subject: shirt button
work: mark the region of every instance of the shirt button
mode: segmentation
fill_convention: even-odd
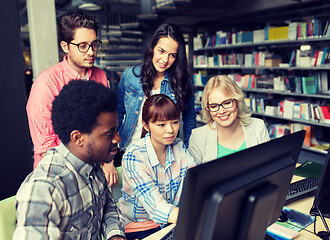
[[[138,114],[138,111],[136,111],[135,114]]]
[[[134,125],[130,126],[133,128],[134,128]]]
[[[139,100],[142,100],[142,97],[139,97]]]

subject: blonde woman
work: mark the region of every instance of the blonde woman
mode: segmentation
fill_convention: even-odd
[[[244,102],[242,90],[237,85],[237,84],[225,75],[221,75],[210,78],[205,87],[202,98],[202,118],[206,121],[206,125],[192,130],[192,134],[189,141],[189,151],[198,163],[204,163],[236,152],[250,147],[270,140],[269,134],[263,120],[251,117],[251,111]]]

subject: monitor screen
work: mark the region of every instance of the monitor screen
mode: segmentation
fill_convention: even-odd
[[[281,213],[304,138],[306,131],[300,131],[244,150],[197,166],[188,170],[184,184],[179,206],[180,210],[176,228],[174,233],[175,239],[257,239],[263,239],[266,233],[266,227],[270,224],[276,222]]]
[[[329,218],[330,216],[330,151],[328,148],[328,153],[327,153],[322,171],[319,182],[319,185],[315,195],[314,202],[310,212],[311,215],[319,215],[319,213],[317,209],[318,208],[323,216]]]

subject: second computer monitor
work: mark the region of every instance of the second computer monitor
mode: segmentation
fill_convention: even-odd
[[[330,218],[330,151],[328,148],[328,153],[327,153],[322,171],[319,182],[319,185],[317,190],[315,196],[312,208],[310,212],[311,215],[320,215],[319,212],[325,217]]]
[[[201,239],[205,240],[238,239],[262,239],[265,235],[267,226],[277,220],[282,210],[296,163],[298,158],[306,131],[301,131],[244,150],[189,169],[184,183],[183,192],[181,197],[179,217],[175,231],[175,239]]]

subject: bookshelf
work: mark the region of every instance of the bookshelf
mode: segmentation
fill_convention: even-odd
[[[330,87],[329,83],[330,67],[330,30],[329,21],[325,18],[318,19],[314,16],[309,17],[308,20],[294,21],[290,22],[290,16],[277,26],[272,26],[269,22],[265,22],[263,28],[253,29],[241,29],[237,26],[232,27],[235,31],[225,31],[220,28],[210,32],[199,33],[194,39],[194,54],[193,58],[196,105],[196,110],[198,114],[201,108],[200,104],[203,88],[209,78],[219,74],[225,74],[232,78],[242,89],[245,95],[246,103],[251,107],[254,117],[262,118],[266,124],[272,137],[277,137],[290,132],[304,129],[308,132],[304,147],[308,157],[324,157],[325,152],[324,147],[330,144]]]

